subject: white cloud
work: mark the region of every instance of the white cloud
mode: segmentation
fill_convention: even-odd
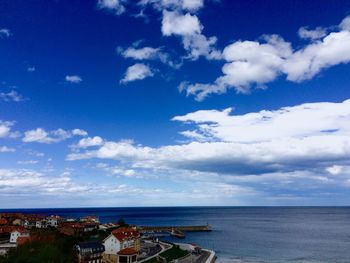
[[[214,48],[217,41],[217,37],[207,37],[202,34],[203,27],[200,22],[197,16],[189,13],[183,14],[177,11],[169,11],[163,10],[162,28],[161,29],[164,36],[168,36],[175,35],[182,37],[183,46],[188,53],[187,58],[195,60],[202,56],[206,57],[208,59],[221,59],[221,52]]]
[[[72,83],[78,84],[78,83],[82,82],[82,78],[80,76],[76,75],[67,75],[65,78],[66,81]]]
[[[0,31],[0,38],[7,38],[11,36],[11,34],[10,30],[5,28],[1,28]]]
[[[14,123],[13,122],[5,121],[1,121],[0,119],[0,138],[9,137],[11,134],[11,127]]]
[[[343,30],[350,31],[350,16],[346,16],[348,17],[345,17],[342,21],[339,26],[341,30]]]
[[[126,49],[124,49],[120,47],[118,47],[118,52],[125,58],[130,58],[136,60],[158,60],[164,64],[168,65],[171,67],[175,68],[179,68],[181,65],[181,63],[177,63],[171,60],[170,56],[169,54],[162,51],[162,48],[144,47],[140,47],[140,48],[133,46]]]
[[[88,134],[84,131],[79,129],[75,129],[71,131],[67,131],[62,129],[53,130],[48,132],[41,128],[37,128],[37,129],[27,131],[24,133],[24,137],[22,139],[23,142],[33,142],[44,143],[48,144],[55,143],[68,139],[74,136],[85,136]]]
[[[340,64],[350,63],[350,32],[347,26],[348,17],[339,25],[340,31],[331,32],[323,35],[320,28],[316,28],[316,31],[307,31],[304,27],[298,33],[314,41],[297,50],[293,50],[291,43],[287,42],[277,35],[264,36],[261,41],[237,41],[227,46],[223,52],[223,57],[226,62],[222,68],[223,75],[219,77],[212,83],[203,84],[199,83],[192,84],[187,82],[182,82],[179,87],[181,91],[185,91],[187,95],[194,95],[197,100],[202,100],[210,94],[220,94],[224,93],[229,89],[234,88],[236,92],[249,93],[252,87],[264,87],[268,83],[275,80],[280,76],[286,76],[287,80],[295,82],[299,82],[313,78],[324,69]]]
[[[302,27],[298,30],[298,34],[300,38],[308,40],[317,40],[322,38],[327,35],[327,31],[325,28],[319,27],[316,28],[312,30],[307,28],[308,27]]]
[[[329,167],[328,168],[327,166],[326,171],[332,175],[337,175],[341,173],[343,168],[343,167],[338,165],[334,165]]]
[[[309,45],[304,48],[293,53],[293,55],[287,60],[282,69],[285,74],[287,74],[287,79],[293,81],[299,82],[305,80],[310,79],[320,72],[323,69],[342,63],[348,63],[350,60],[350,31],[341,31],[339,32],[333,32],[328,35],[321,41]]]
[[[11,148],[6,146],[0,146],[0,153],[10,152],[14,152],[17,150],[15,148]]]
[[[204,0],[184,0],[180,1],[182,2],[182,7],[184,10],[195,11],[203,7],[204,5]]]
[[[93,136],[95,137],[90,137],[84,138],[80,140],[79,140],[78,144],[74,145],[74,147],[79,148],[85,148],[95,146],[99,146],[103,144],[103,140],[102,138],[98,136]]]
[[[125,8],[123,4],[121,3],[125,1],[119,0],[98,0],[97,6],[101,9],[105,9],[110,11],[116,14],[117,15],[119,15],[125,12]]]
[[[125,58],[131,58],[137,60],[153,60],[158,58],[158,53],[160,52],[160,48],[145,47],[141,48],[130,47],[124,50],[120,49],[120,51],[121,55]]]
[[[5,101],[10,101],[19,102],[24,100],[23,96],[18,93],[17,91],[13,90],[7,93],[1,92],[0,93],[0,99],[1,99]]]
[[[82,136],[87,136],[88,134],[85,130],[79,129],[73,129],[72,132],[73,135]]]
[[[36,68],[33,66],[31,66],[27,68],[28,73],[29,72],[33,72],[36,71]]]
[[[24,165],[29,165],[36,164],[39,162],[36,160],[27,160],[23,161],[17,161],[17,164]]]
[[[222,58],[222,55],[220,51],[214,48],[215,45],[217,41],[217,37],[211,37],[207,38],[207,37],[201,34],[193,34],[195,35],[185,36],[183,38],[183,45],[186,51],[188,51],[188,56],[186,57],[193,60],[197,60],[200,56],[204,56],[205,57],[209,60],[217,60]]]
[[[194,123],[197,128],[193,131],[208,138],[207,142],[192,142],[180,145],[171,145],[155,148],[133,144],[133,142],[125,141],[113,142],[107,141],[97,149],[70,154],[67,158],[72,160],[96,158],[101,159],[112,159],[130,165],[134,168],[163,169],[208,172],[237,175],[285,172],[308,169],[319,169],[324,170],[330,165],[342,165],[350,153],[350,110],[349,100],[342,103],[312,103],[291,107],[286,107],[276,111],[264,111],[236,116],[229,116],[230,110],[226,110],[222,112],[214,111],[202,111],[182,116],[176,116],[174,120]]]
[[[204,7],[204,0],[142,0],[138,2],[140,6],[152,5],[156,10],[160,11],[167,10],[188,11],[195,12]]]
[[[168,36],[175,35],[186,36],[200,33],[202,29],[202,25],[201,25],[197,16],[188,13],[184,15],[176,11],[163,11],[162,27],[161,28],[163,35]]]
[[[106,164],[102,163],[98,163],[96,166],[96,168],[101,169],[107,173],[109,175],[117,176],[130,177],[138,177],[138,176],[135,170],[131,169],[127,169],[123,167],[119,166],[110,166]]]
[[[350,125],[346,122],[350,122],[350,99],[341,103],[308,103],[290,107],[284,107],[278,110],[272,111],[263,110],[263,111],[241,115],[231,115],[232,107],[222,111],[214,110],[203,110],[187,114],[183,116],[175,116],[172,120],[183,122],[196,124],[195,132],[210,139],[214,139],[223,141],[247,143],[267,141],[276,139],[302,137],[314,135],[325,135],[329,134],[344,135],[350,134]]]
[[[137,80],[141,80],[146,78],[148,77],[152,77],[154,74],[153,70],[147,65],[140,63],[136,63],[128,68],[123,79],[122,78],[121,83],[126,83]]]

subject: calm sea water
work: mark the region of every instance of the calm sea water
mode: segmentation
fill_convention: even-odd
[[[184,242],[195,243],[207,248],[212,249],[217,252],[219,262],[310,262],[350,263],[350,207],[235,207],[177,207],[175,208],[90,208],[68,209],[34,209],[20,210],[21,212],[30,213],[57,214],[66,217],[77,217],[92,214],[99,216],[102,222],[114,222],[123,217],[129,224],[144,225],[196,225],[209,224],[213,227],[213,231],[208,233],[188,233]]]

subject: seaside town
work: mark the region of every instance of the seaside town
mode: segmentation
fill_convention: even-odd
[[[0,263],[11,262],[31,262],[67,262],[90,263],[131,263],[135,262],[144,263],[214,263],[216,259],[215,252],[201,247],[195,244],[161,241],[162,237],[171,236],[180,239],[185,239],[185,232],[211,231],[210,226],[139,226],[129,225],[121,218],[113,223],[101,223],[97,216],[83,216],[79,218],[66,218],[56,215],[45,216],[47,215],[12,213],[0,213]]]

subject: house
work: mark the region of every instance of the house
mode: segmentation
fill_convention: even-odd
[[[121,250],[117,253],[118,255],[118,262],[121,263],[130,263],[137,262],[137,256],[138,252],[133,248],[126,248]]]
[[[24,225],[24,221],[22,219],[18,218],[12,221],[12,225],[19,226],[23,226]]]
[[[21,237],[29,237],[30,235],[29,231],[26,230],[22,228],[17,228],[13,230],[12,231],[10,234],[10,243],[16,243],[18,238]]]
[[[112,231],[112,233],[104,240],[104,244],[105,248],[104,258],[106,262],[119,262],[119,257],[118,252],[119,252],[129,247],[128,253],[130,252],[130,248],[134,250],[131,252],[137,252],[129,255],[135,255],[139,252],[140,248],[140,234],[135,227],[123,227]]]
[[[103,244],[99,242],[96,241],[92,242],[86,242],[80,243],[74,247],[77,252],[78,262],[81,263],[101,263],[102,261],[102,255],[105,250],[105,248]]]
[[[61,223],[58,228],[59,232],[65,235],[70,236],[79,236],[83,235],[84,230],[84,226],[82,224],[74,222],[63,222],[65,223]]]
[[[36,228],[40,228],[39,229],[43,228],[47,228],[47,223],[46,219],[41,219],[43,220],[37,220],[36,223]]]
[[[84,232],[89,232],[99,228],[99,225],[97,223],[91,222],[85,222],[80,224],[84,227],[83,228]]]
[[[47,226],[55,227],[57,228],[59,223],[63,221],[63,219],[59,216],[51,215],[51,216],[46,218],[47,224]]]
[[[89,216],[85,216],[80,218],[80,222],[88,222],[99,223],[99,218],[96,216],[91,215]]]
[[[8,225],[8,220],[4,218],[0,218],[0,225],[5,226],[3,225]]]

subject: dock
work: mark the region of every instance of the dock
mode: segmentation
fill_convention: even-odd
[[[210,225],[200,225],[196,226],[139,226],[138,229],[141,233],[154,232],[170,232],[174,231],[187,232],[208,232],[212,230],[212,229]]]

